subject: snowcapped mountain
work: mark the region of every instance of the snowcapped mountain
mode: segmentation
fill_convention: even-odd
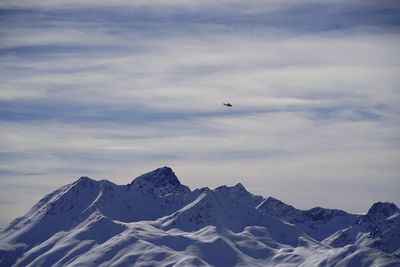
[[[15,220],[0,232],[0,266],[213,266],[269,266],[273,265],[296,266],[400,266],[400,209],[392,203],[374,203],[366,215],[357,215],[334,209],[315,208],[308,210],[300,210],[271,197],[265,198],[251,194],[241,183],[234,186],[221,186],[215,189],[204,188],[193,190],[182,184],[170,168],[163,167],[140,176],[127,185],[117,185],[105,180],[96,181],[84,176],[71,184],[64,186],[43,198],[25,215]]]

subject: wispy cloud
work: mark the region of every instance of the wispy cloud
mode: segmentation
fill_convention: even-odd
[[[340,198],[342,208],[356,211],[365,210],[372,201],[381,200],[398,201],[396,179],[398,175],[400,95],[398,91],[400,64],[398,53],[400,42],[398,13],[400,8],[396,1],[301,1],[112,1],[27,1],[3,1],[0,5],[0,78],[2,82],[0,92],[0,192],[17,191],[20,185],[29,186],[38,200],[44,191],[64,184],[81,175],[92,175],[96,178],[112,178],[115,182],[126,183],[135,175],[162,165],[171,165],[184,182],[193,187],[218,185],[240,181],[252,188],[265,188],[260,194],[271,194],[303,207],[318,205],[332,206]],[[3,224],[34,203],[27,199],[13,212],[8,212]],[[233,102],[234,107],[228,110],[221,105],[225,101]],[[9,203],[1,200],[0,210],[9,210]],[[289,185],[297,185],[294,192]]]

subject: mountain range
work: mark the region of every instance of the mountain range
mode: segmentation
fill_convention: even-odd
[[[301,210],[272,197],[266,198],[249,193],[241,183],[231,186],[221,186],[214,189],[204,188],[192,190],[180,182],[170,167],[163,167],[137,177],[128,185],[118,185],[106,180],[97,181],[85,176],[45,196],[23,216],[14,220],[0,232],[0,266],[194,266],[400,266],[400,210],[394,203],[380,202],[373,204],[366,214],[353,214],[340,210],[317,207],[309,210]]]

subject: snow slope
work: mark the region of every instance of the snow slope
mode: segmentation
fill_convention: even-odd
[[[268,266],[272,265],[293,266],[400,266],[400,210],[392,203],[375,203],[366,215],[356,215],[337,210],[318,208],[300,210],[271,197],[265,198],[250,194],[241,183],[234,186],[222,186],[215,189],[203,188],[192,191],[181,183],[170,168],[164,167],[140,176],[127,185],[116,185],[106,180],[96,181],[84,176],[72,184],[64,186],[43,198],[25,215],[15,220],[0,232],[0,266],[213,266]]]

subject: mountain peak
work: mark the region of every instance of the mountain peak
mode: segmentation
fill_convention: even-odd
[[[240,183],[235,184],[237,185],[231,186],[223,185],[216,188],[215,189],[216,192],[243,192],[248,193],[248,192],[245,187]]]
[[[239,182],[240,183],[238,183],[233,187],[239,190],[243,190],[247,191],[243,185],[243,184]]]
[[[92,179],[87,176],[82,176],[72,184],[75,186],[79,185],[79,187],[89,187],[96,183],[97,181]]]
[[[171,168],[165,166],[149,172],[142,175],[136,178],[132,181],[131,185],[136,188],[143,189],[148,192],[152,192],[157,191],[163,195],[168,193],[183,192],[190,192],[190,189],[186,186],[181,184],[179,180]]]
[[[179,180],[171,168],[165,166],[149,172],[139,176],[139,177],[135,178],[132,183],[135,183],[139,181],[144,181],[152,184],[158,187],[159,186],[163,187],[167,184],[174,185],[172,186],[177,186],[181,185],[180,181]]]
[[[267,197],[269,198],[264,199],[256,208],[260,210],[265,213],[267,213],[271,215],[281,217],[281,216],[285,216],[289,214],[298,214],[301,212],[292,206],[285,203],[277,199],[272,197]]]
[[[379,213],[385,216],[386,217],[388,217],[399,211],[399,209],[394,203],[386,202],[377,202],[372,205],[367,214],[369,214],[370,215]]]

